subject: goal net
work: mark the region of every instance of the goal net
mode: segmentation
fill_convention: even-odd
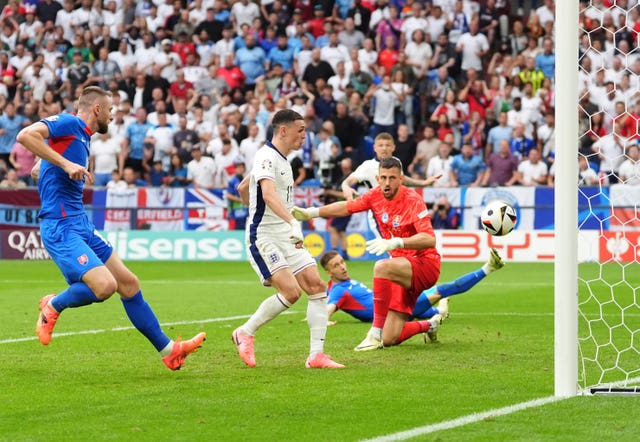
[[[598,260],[579,263],[577,273],[577,320],[578,345],[577,388],[579,393],[640,393],[640,288],[640,223],[638,207],[640,203],[640,164],[638,152],[640,113],[640,6],[636,0],[591,0],[569,3],[578,8],[578,141],[578,230],[577,246],[591,248]],[[556,195],[556,204],[563,204],[563,200]],[[562,239],[557,239],[557,248],[562,247]],[[557,6],[565,2],[556,0]]]

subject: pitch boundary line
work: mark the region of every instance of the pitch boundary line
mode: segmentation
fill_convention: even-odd
[[[538,407],[570,398],[568,397],[549,396],[500,408],[472,414],[434,424],[428,425],[369,439],[362,440],[361,442],[384,442],[405,440],[433,433],[438,431],[451,429],[478,422],[487,419],[506,415],[532,408]]]
[[[259,285],[257,279],[245,280],[180,280],[146,279],[142,281],[142,285],[153,284],[170,284],[217,285]],[[529,283],[515,282],[511,283],[505,282],[492,282],[491,285],[497,287],[519,287],[523,286],[530,287],[552,287],[554,283],[540,282]],[[62,285],[67,284],[62,280],[57,281],[50,279],[41,280],[33,279],[28,281],[31,284],[57,284]],[[0,284],[24,284],[25,280],[23,279],[0,279]]]
[[[183,325],[202,324],[209,323],[230,321],[242,319],[247,319],[252,315],[239,315],[237,316],[211,318],[200,320],[178,321],[161,323],[161,327],[167,327],[179,325]],[[83,330],[59,333],[54,333],[53,337],[58,338],[72,336],[97,334],[122,331],[135,330],[135,327],[131,326],[122,326],[120,327],[116,327],[104,329]],[[12,338],[0,340],[0,345],[5,344],[33,341],[38,339],[37,336],[28,336],[30,337],[18,338]],[[283,315],[297,314],[297,311],[285,311],[280,314]]]

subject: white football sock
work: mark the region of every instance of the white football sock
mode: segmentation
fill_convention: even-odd
[[[326,334],[328,317],[327,310],[327,296],[325,292],[312,295],[308,295],[307,320],[310,330],[310,356],[311,358],[315,357],[318,353],[322,353],[324,348],[324,342]]]
[[[291,305],[281,294],[277,293],[263,301],[255,312],[243,326],[241,326],[241,331],[252,337],[259,328],[271,320],[290,307]]]
[[[371,327],[369,334],[379,340],[382,340],[382,329],[377,327]]]
[[[163,358],[171,354],[172,351],[174,346],[174,342],[172,339],[159,353]]]

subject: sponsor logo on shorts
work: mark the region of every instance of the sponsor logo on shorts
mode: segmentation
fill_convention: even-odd
[[[89,259],[86,254],[81,254],[77,259],[80,265],[85,265],[88,263]]]

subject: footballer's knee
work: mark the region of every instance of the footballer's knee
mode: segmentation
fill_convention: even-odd
[[[310,295],[312,295],[320,293],[325,294],[326,292],[326,286],[320,279],[319,281],[311,283],[305,290]]]
[[[393,262],[389,259],[383,259],[376,262],[374,266],[374,272],[373,270],[374,277],[387,278],[391,275],[393,267]]]
[[[280,291],[280,293],[290,304],[294,304],[301,296],[301,290],[299,287],[295,287],[290,289]]]
[[[103,301],[109,298],[115,293],[117,288],[117,284],[116,280],[111,276],[102,278],[100,281],[95,282],[91,288],[97,298],[101,301]]]

